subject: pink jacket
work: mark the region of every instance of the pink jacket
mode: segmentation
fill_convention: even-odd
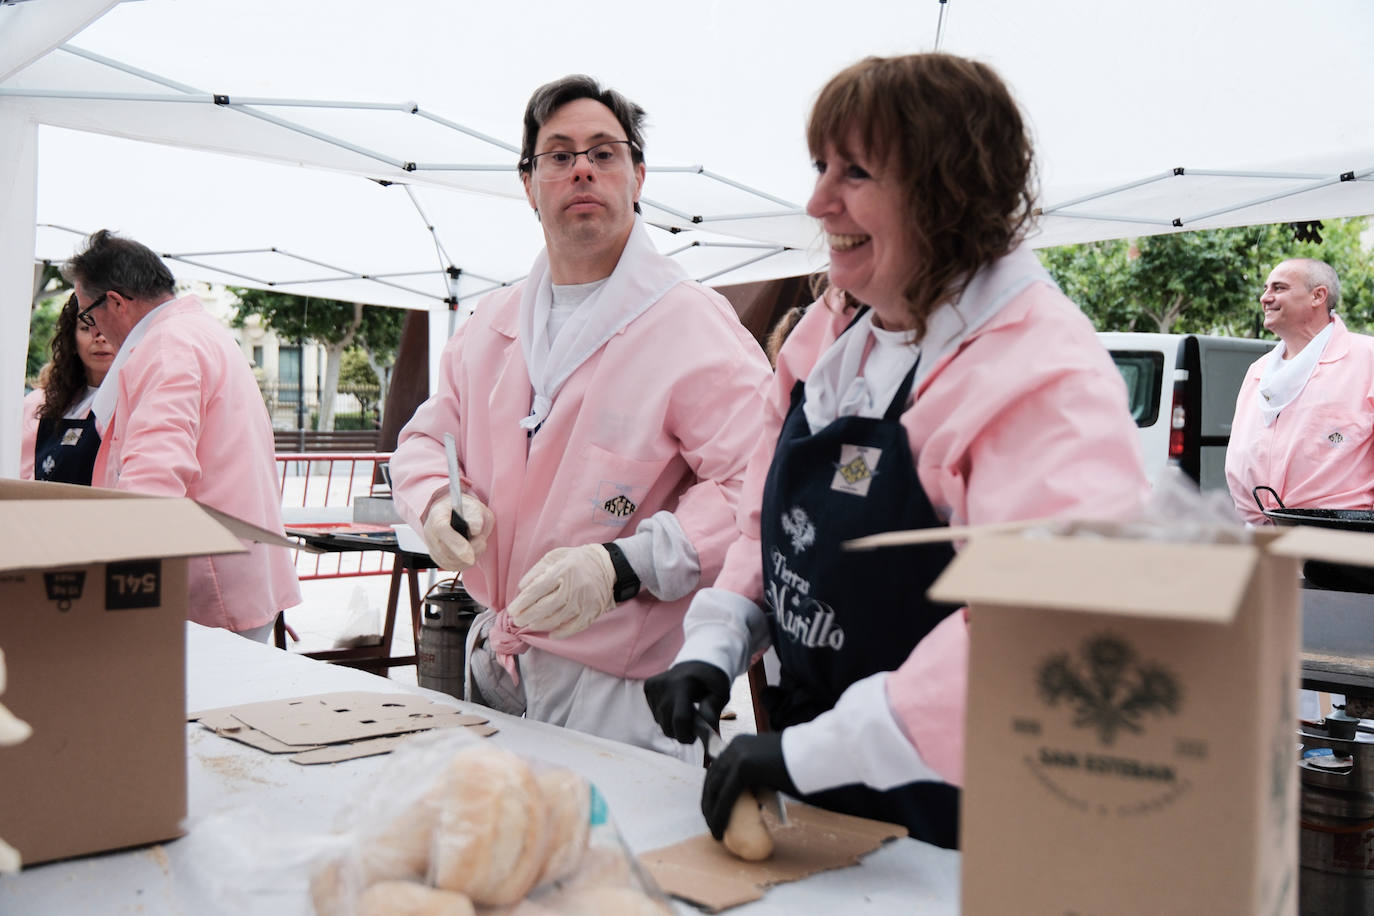
[[[117,374],[117,401],[96,461],[93,478],[95,485],[154,495],[188,497],[260,527],[279,532],[283,529],[272,432],[259,389],[248,363],[225,328],[192,296],[183,296],[145,320],[154,322]],[[262,626],[301,601],[294,563],[288,549],[246,542],[247,553],[190,560],[189,617],[197,623],[236,631]]]
[[[1299,396],[1279,413],[1271,427],[1263,424],[1257,404],[1257,393],[1267,354],[1252,364],[1239,392],[1226,460],[1226,475],[1231,495],[1242,518],[1254,524],[1269,523],[1251,496],[1254,486],[1271,486],[1286,506],[1298,508],[1365,509],[1374,508],[1374,337],[1349,332],[1339,317],[1333,317],[1336,325],[1317,365]],[[1268,494],[1262,494],[1267,508],[1277,508]]]
[[[953,526],[1045,517],[1127,517],[1138,511],[1148,493],[1137,431],[1130,419],[1123,381],[1082,313],[1053,287],[1039,281],[1019,293],[926,374],[903,418],[920,479],[936,511]],[[964,693],[967,677],[967,627],[948,619],[917,645],[903,666],[886,678],[886,694],[893,714],[926,763],[949,782],[962,782]],[[742,594],[761,605],[763,601],[758,519],[763,485],[794,382],[803,378],[853,317],[827,309],[823,301],[812,307],[790,335],[780,355],[772,400],[745,482],[738,540],[731,547],[716,586]],[[900,548],[892,548],[894,562],[901,562]]]
[[[530,412],[532,391],[520,343],[516,340],[521,284],[488,296],[445,347],[438,390],[403,429],[391,465],[394,495],[403,516],[418,531],[430,499],[448,486],[442,436],[453,432],[465,485],[493,511],[496,521],[485,554],[463,576],[465,587],[484,605],[501,610],[516,596],[518,579],[551,548],[608,542],[634,532],[640,521],[661,510],[672,511],[698,554],[703,585],[715,579],[730,540],[745,463],[755,439],[769,375],[767,361],[724,298],[694,282],[682,282],[624,328],[568,377],[540,431],[531,438],[518,422]],[[520,633],[527,644],[619,677],[641,679],[664,670],[682,644],[682,620],[691,597],[662,603],[645,591],[602,616],[588,629],[565,640]],[[620,492],[634,504],[629,515],[617,516],[605,507]]]
[[[39,412],[43,406],[45,391],[41,388],[36,388],[25,396],[22,406],[21,440],[20,444],[21,450],[19,472],[19,478],[30,480],[34,479],[34,463],[37,432],[39,421]]]

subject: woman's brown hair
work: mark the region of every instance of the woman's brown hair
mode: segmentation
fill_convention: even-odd
[[[902,189],[910,221],[911,271],[904,290],[917,341],[924,336],[928,317],[937,307],[956,300],[976,272],[1011,251],[1021,241],[1031,219],[1034,197],[1033,153],[1021,114],[1007,87],[989,66],[952,55],[934,53],[888,58],[868,57],[837,74],[822,90],[808,122],[807,139],[812,155],[819,158],[829,147],[850,160],[857,156],[877,170],[891,170]],[[847,293],[846,305],[856,304]]]
[[[38,414],[43,419],[61,419],[87,386],[87,372],[76,345],[78,301],[73,293],[60,311],[51,343],[52,357],[47,381],[44,387],[44,400]]]

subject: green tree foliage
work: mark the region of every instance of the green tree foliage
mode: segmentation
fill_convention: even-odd
[[[1363,330],[1374,324],[1374,270],[1369,252],[1360,243],[1368,224],[1365,218],[1325,220],[1320,230],[1321,240],[1296,241],[1293,225],[1283,224],[1198,231],[1043,249],[1040,258],[1067,295],[1081,307],[1099,330],[1221,334],[1255,337],[1263,334],[1257,299],[1270,269],[1285,258],[1310,257],[1330,262],[1342,280],[1341,316],[1353,328]]]
[[[53,300],[49,299],[31,312],[29,337],[26,366],[26,379],[35,379],[43,366],[49,361],[51,354],[50,346],[62,300]]]
[[[395,358],[405,314],[404,310],[255,289],[229,287],[239,300],[233,319],[235,327],[242,327],[252,315],[258,316],[264,326],[284,339],[313,341],[324,347],[327,355],[325,377],[320,396],[321,405],[317,429],[330,430],[334,429],[334,403],[338,388],[344,353],[351,345],[362,348],[372,366],[389,368]],[[387,380],[378,371],[378,383],[385,389]]]

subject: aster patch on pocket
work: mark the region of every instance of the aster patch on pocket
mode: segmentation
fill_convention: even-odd
[[[635,513],[647,492],[648,488],[603,480],[598,482],[598,489],[593,510],[594,520],[598,524],[622,526],[628,518]]]

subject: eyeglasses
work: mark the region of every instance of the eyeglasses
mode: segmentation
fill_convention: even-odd
[[[90,305],[78,312],[76,317],[80,324],[88,328],[93,328],[95,325],[95,321],[91,316],[91,312],[105,303],[107,298],[108,293],[103,293],[94,299]]]
[[[615,140],[602,143],[581,151],[558,150],[537,154],[526,160],[541,180],[555,180],[565,177],[572,169],[578,156],[585,156],[590,164],[599,172],[612,172],[622,169],[632,159],[631,152],[634,146],[631,140]]]

